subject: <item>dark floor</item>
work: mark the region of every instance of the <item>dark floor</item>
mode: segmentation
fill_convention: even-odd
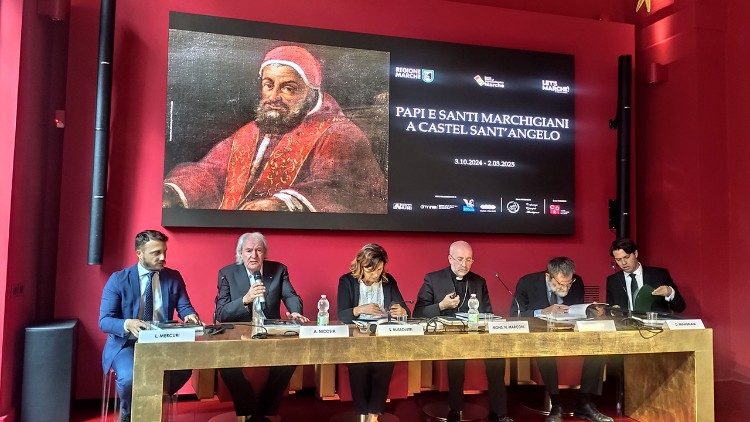
[[[284,399],[278,421],[307,421],[324,422],[341,413],[352,410],[351,402],[323,401],[316,398],[313,390],[304,390]],[[715,382],[715,421],[736,421],[745,420],[750,412],[750,384],[733,381]],[[172,420],[176,422],[217,422],[221,421],[236,422],[231,416],[232,407],[230,402],[220,402],[216,399],[198,401],[192,396],[182,396],[177,406],[176,416]],[[429,422],[420,409],[431,402],[447,400],[446,393],[426,392],[404,400],[394,400],[387,405],[387,411],[394,414],[404,422]],[[538,387],[518,386],[509,390],[509,414],[518,422],[534,422],[543,421],[544,417],[527,409],[523,404],[542,403],[542,394]],[[71,421],[78,422],[99,421],[101,401],[97,400],[82,400],[74,402]],[[599,401],[599,409],[619,422],[634,420],[626,417],[615,417],[614,392],[605,386],[604,394]],[[482,395],[467,396],[467,402],[476,404],[486,407],[486,397]],[[572,405],[575,397],[567,396],[566,401]],[[564,419],[568,421],[577,421],[573,417]],[[224,418],[218,417],[224,413]],[[115,420],[110,416],[109,421]]]
[[[331,401],[324,401],[316,398],[313,390],[304,390],[284,399],[278,420],[286,422],[312,420],[318,422],[324,422],[341,413],[353,410],[351,402]],[[216,399],[198,401],[193,397],[187,396],[182,398],[177,406],[176,416],[172,420],[176,422],[204,422],[235,421],[230,415],[218,416],[232,412],[231,402],[220,402]],[[544,416],[528,409],[525,405],[543,404],[543,391],[538,387],[518,386],[509,391],[509,414],[518,422],[544,421]],[[395,415],[403,422],[418,421],[429,422],[429,418],[425,416],[421,409],[429,403],[447,400],[447,393],[425,392],[408,399],[391,401],[387,406],[387,411]],[[92,421],[99,420],[101,402],[97,400],[76,401],[71,420],[75,422]],[[600,400],[600,410],[609,415],[615,416],[614,400],[606,396]],[[474,403],[487,409],[487,401],[484,394],[467,396],[467,403]],[[616,421],[633,421],[626,417],[615,417]],[[571,408],[574,403],[574,398],[568,398]],[[565,421],[579,421],[571,417]],[[117,420],[110,416],[109,421]],[[609,401],[613,405],[606,405]]]

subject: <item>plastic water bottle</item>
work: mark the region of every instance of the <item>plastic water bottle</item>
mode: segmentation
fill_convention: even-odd
[[[324,326],[329,324],[329,309],[330,305],[326,295],[322,295],[318,303],[317,326]]]
[[[471,296],[468,302],[468,327],[470,331],[478,331],[479,321],[479,301],[475,294],[471,294]]]

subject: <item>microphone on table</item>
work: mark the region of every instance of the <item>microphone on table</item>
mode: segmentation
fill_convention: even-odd
[[[515,302],[517,307],[517,318],[520,318],[520,304],[513,293],[511,291],[499,276],[499,273],[496,272],[494,275],[495,277],[499,281]]]
[[[256,307],[260,309],[265,309],[266,306],[265,295],[261,295],[261,296],[255,298],[254,301],[254,306],[258,306]],[[256,270],[253,274],[253,280],[252,286],[254,286],[258,284],[258,283],[262,283],[262,277],[260,272]]]

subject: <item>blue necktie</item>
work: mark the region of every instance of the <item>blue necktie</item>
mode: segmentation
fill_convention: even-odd
[[[147,283],[144,295],[144,299],[143,312],[142,320],[147,321],[153,321],[153,293],[152,282],[155,272],[149,272],[149,279]]]

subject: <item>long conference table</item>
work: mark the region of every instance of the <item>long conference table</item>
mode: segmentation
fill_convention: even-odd
[[[350,338],[326,338],[271,337],[264,339],[250,339],[251,327],[239,325],[223,334],[210,337],[200,337],[194,342],[168,343],[137,343],[135,349],[132,415],[134,421],[160,421],[162,413],[164,371],[183,369],[204,369],[228,367],[255,367],[285,365],[302,365],[392,361],[428,361],[432,360],[600,355],[623,355],[625,372],[625,415],[639,421],[714,421],[713,333],[711,329],[663,331],[659,333],[641,333],[635,329],[621,327],[615,332],[576,332],[569,330],[548,331],[544,321],[529,319],[530,333],[499,334],[479,333],[447,333],[385,337],[361,334],[352,325]]]

